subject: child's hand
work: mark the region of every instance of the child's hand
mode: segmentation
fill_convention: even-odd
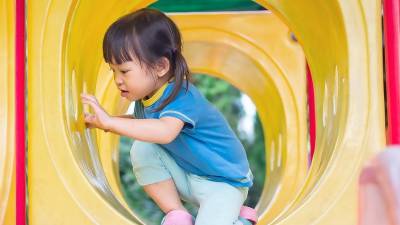
[[[108,131],[109,127],[109,122],[111,118],[108,114],[101,106],[98,102],[95,96],[89,95],[90,94],[85,94],[81,94],[82,103],[90,106],[93,108],[94,114],[86,113],[84,115],[84,119],[86,124],[88,128],[92,128],[94,127]]]

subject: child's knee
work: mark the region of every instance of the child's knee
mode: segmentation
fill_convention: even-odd
[[[137,167],[149,161],[150,160],[158,160],[159,158],[159,152],[162,148],[156,144],[139,141],[135,141],[132,146],[132,147],[130,151],[130,155],[131,161],[134,167]]]
[[[165,180],[171,177],[170,173],[166,168],[160,156],[160,152],[164,150],[156,144],[148,143],[139,141],[135,141],[131,149],[130,154],[133,171],[136,177],[138,183],[142,186],[159,182],[160,181]]]
[[[163,150],[159,145],[151,143],[140,141],[135,141],[132,146],[130,153],[131,161],[133,168],[134,169],[142,167],[151,166],[153,167],[157,165],[157,166],[161,166],[163,163],[160,157],[160,151],[164,151]]]

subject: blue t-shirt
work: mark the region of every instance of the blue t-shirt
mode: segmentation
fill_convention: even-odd
[[[183,85],[176,98],[160,111],[156,112],[153,111],[170,95],[174,87],[175,82],[171,83],[167,83],[154,94],[150,99],[142,101],[144,105],[144,114],[145,118],[151,118],[174,117],[184,121],[184,127],[177,137],[170,143],[161,145],[175,159],[176,163],[186,171],[200,176],[204,176],[213,181],[225,182],[237,187],[251,187],[253,183],[253,178],[244,148],[224,117],[199,91],[193,84],[189,83],[189,88],[186,92],[186,81]]]

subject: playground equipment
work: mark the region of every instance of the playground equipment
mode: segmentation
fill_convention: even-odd
[[[378,35],[380,26],[379,7],[371,1],[363,5],[342,1],[332,1],[321,3],[303,1],[296,4],[283,1],[260,2],[268,8],[291,28],[302,45],[310,66],[316,91],[317,139],[317,151],[307,177],[305,87],[305,63],[303,55],[292,53],[300,50],[300,46],[290,40],[289,28],[273,29],[280,24],[276,18],[274,23],[262,18],[266,14],[238,13],[212,14],[175,14],[171,15],[181,29],[186,44],[184,52],[193,71],[215,75],[227,80],[249,95],[254,101],[260,113],[267,139],[267,181],[257,209],[260,214],[260,224],[274,223],[291,224],[330,223],[355,223],[357,206],[356,196],[357,179],[363,160],[383,147],[385,142],[382,79],[382,60],[379,54],[381,41]],[[32,1],[28,6],[28,40],[29,73],[36,78],[29,81],[29,116],[37,119],[29,120],[28,149],[30,187],[29,216],[31,224],[41,224],[50,221],[61,222],[70,217],[69,223],[109,223],[128,224],[132,221],[141,222],[126,207],[119,191],[115,160],[116,144],[108,134],[85,131],[79,116],[82,110],[77,97],[81,91],[95,92],[108,111],[116,114],[123,106],[119,101],[106,66],[101,59],[101,40],[107,26],[119,16],[137,8],[147,6],[149,2],[122,2],[98,5],[93,11],[91,2],[47,1]],[[259,33],[251,33],[253,29],[247,29],[251,23],[267,29],[257,29]],[[268,40],[272,35],[281,32],[285,38]],[[299,62],[293,67],[287,66],[285,62]],[[29,48],[40,44],[42,48]],[[67,212],[75,216],[66,216]]]
[[[267,162],[265,187],[258,204],[259,224],[357,224],[358,177],[365,161],[385,147],[385,131],[382,63],[381,16],[380,0],[351,1],[345,0],[333,0],[317,1],[261,0],[257,2],[272,12],[176,13],[170,15],[182,31],[184,46],[184,54],[192,71],[206,73],[226,80],[250,96],[256,104],[264,128]],[[124,110],[128,103],[120,100],[111,79],[111,75],[101,57],[101,40],[108,25],[120,16],[136,9],[149,5],[153,1],[108,1],[103,4],[93,0],[81,1],[28,0],[27,8],[28,38],[28,136],[29,224],[143,224],[142,220],[130,211],[121,194],[117,164],[117,137],[100,131],[89,131],[84,127],[81,115],[83,110],[78,98],[80,91],[95,93],[108,112],[116,114]],[[307,169],[307,127],[305,57],[309,65],[315,92],[316,149],[311,167]],[[298,43],[293,42],[290,31],[296,36]],[[11,104],[3,103],[9,108]]]

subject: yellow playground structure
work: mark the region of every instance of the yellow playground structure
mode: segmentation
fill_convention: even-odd
[[[184,44],[183,52],[193,72],[209,74],[227,81],[251,97],[257,108],[265,135],[266,157],[266,175],[264,189],[256,208],[259,215],[259,224],[308,225],[313,224],[352,225],[358,222],[358,181],[361,170],[367,161],[386,146],[381,29],[381,2],[377,0],[257,0],[267,11],[168,13],[181,30]],[[82,117],[83,107],[79,100],[79,92],[93,92],[109,113],[118,114],[127,110],[128,102],[121,100],[113,82],[111,73],[102,58],[102,39],[107,27],[120,16],[153,3],[145,0],[76,1],[72,0],[27,0],[27,69],[28,111],[27,116],[28,136],[27,169],[28,221],[29,225],[145,224],[128,206],[122,194],[118,168],[118,136],[97,130],[86,129]],[[13,82],[7,74],[13,73],[13,62],[7,58],[0,60],[0,113],[1,154],[0,159],[0,223],[12,224],[7,217],[14,215],[13,206],[7,199],[13,199],[13,152],[1,149],[13,149],[13,126],[5,122],[13,118]],[[316,147],[312,165],[308,166],[308,124],[306,66],[307,62],[311,70],[315,93],[316,121]],[[10,36],[12,21],[0,20],[0,35],[6,28]],[[0,52],[14,41],[1,35]],[[0,13],[12,13],[11,6],[0,4]],[[292,32],[298,41],[292,40]]]

